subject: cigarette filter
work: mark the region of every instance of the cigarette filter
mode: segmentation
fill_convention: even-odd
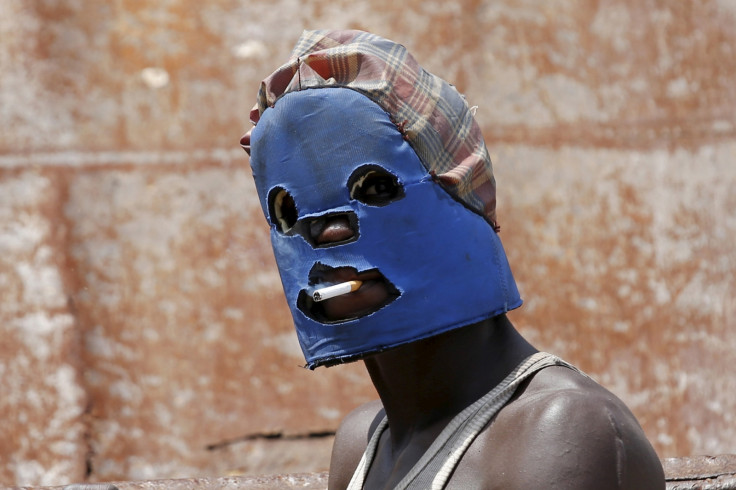
[[[353,280],[314,290],[312,294],[314,301],[319,302],[355,291],[362,285],[362,281],[357,280]]]

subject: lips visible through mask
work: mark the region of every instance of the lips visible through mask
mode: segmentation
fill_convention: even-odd
[[[344,267],[334,268],[318,263],[310,271],[308,280],[309,288],[300,290],[297,301],[297,307],[307,316],[321,323],[341,323],[368,315],[375,312],[389,304],[399,297],[400,292],[377,268],[359,272],[353,267]],[[316,303],[312,297],[312,291],[316,288],[356,280],[363,282],[357,291]]]

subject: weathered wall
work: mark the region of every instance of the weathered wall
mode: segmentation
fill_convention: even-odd
[[[0,343],[0,485],[59,485],[69,482],[327,470],[331,432],[345,411],[374,395],[360,364],[306,372],[293,335],[244,154],[237,146],[260,80],[284,59],[302,28],[343,27],[367,29],[404,43],[426,67],[455,83],[477,109],[497,172],[502,236],[527,305],[510,317],[538,347],[557,353],[586,370],[630,404],[662,457],[736,452],[736,378],[728,374],[736,361],[736,252],[734,248],[736,185],[736,3],[729,0],[686,2],[645,0],[586,1],[328,2],[324,0],[77,2],[7,0],[0,4]]]

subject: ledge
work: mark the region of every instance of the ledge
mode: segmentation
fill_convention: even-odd
[[[215,490],[219,489],[238,490],[263,490],[267,489],[286,490],[292,489],[315,490],[322,490],[327,488],[328,473],[319,473],[278,475],[251,477],[230,477],[196,478],[102,483],[90,484],[76,484],[63,486],[45,487],[8,487],[17,490],[145,490],[181,490],[200,489]]]
[[[736,455],[720,455],[718,456],[708,456],[673,458],[667,458],[662,460],[667,482],[667,490],[736,490]]]
[[[320,490],[327,488],[328,473],[320,473],[277,475],[254,477],[232,477],[198,478],[88,484],[79,484],[51,487],[0,487],[0,489],[33,490],[162,490],[218,489],[239,490],[291,489]],[[667,458],[662,460],[667,482],[667,490],[736,490],[736,454],[730,455]]]

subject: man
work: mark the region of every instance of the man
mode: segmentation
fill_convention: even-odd
[[[251,165],[264,213],[271,226],[271,238],[284,289],[309,368],[363,360],[381,399],[354,410],[341,424],[334,443],[329,488],[482,488],[649,489],[664,488],[663,468],[636,420],[620,400],[573,367],[553,355],[540,353],[520,336],[505,315],[522,303],[497,233],[494,181],[490,159],[479,129],[465,100],[452,86],[421,68],[402,46],[371,34],[355,31],[316,31],[303,33],[289,61],[263,81],[251,118],[256,126],[240,140],[251,156]]]

